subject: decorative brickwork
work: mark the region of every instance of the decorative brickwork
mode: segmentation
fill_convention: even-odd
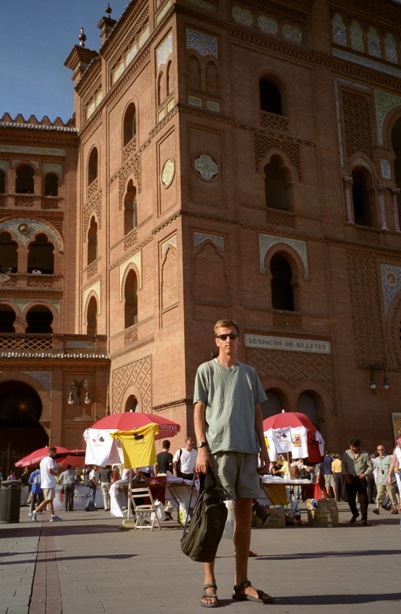
[[[380,299],[380,290],[378,280],[377,263],[371,252],[359,250],[347,250],[348,270],[352,309],[355,351],[358,368],[368,368],[373,364],[381,364],[385,363],[384,340],[382,326],[382,315]]]
[[[345,141],[346,151],[348,156],[352,156],[354,153],[361,152],[365,153],[370,159],[373,159],[373,141],[372,128],[373,124],[372,109],[372,102],[370,96],[355,91],[343,90],[343,101],[344,119]]]
[[[101,191],[100,189],[95,192],[91,194],[90,200],[84,205],[83,210],[83,223],[84,241],[86,241],[86,238],[88,226],[91,215],[95,213],[97,217],[99,228],[100,229],[102,225],[101,206]]]
[[[266,220],[267,224],[281,226],[290,228],[295,229],[296,218],[294,214],[290,212],[284,212],[269,208],[266,213]]]
[[[141,184],[140,161],[140,156],[133,151],[130,156],[125,159],[123,165],[118,173],[119,185],[119,210],[121,210],[124,197],[127,179],[130,174],[134,175],[138,188],[138,192],[141,193]]]
[[[286,380],[292,386],[305,380],[314,381],[318,383],[328,391],[332,397],[334,402],[333,392],[334,390],[332,357],[329,355],[321,355],[291,352],[283,352],[271,350],[264,350],[248,348],[246,361],[257,366],[258,373],[262,381],[271,378],[278,378]]]
[[[300,314],[291,313],[273,312],[273,327],[281,329],[298,330],[302,330],[302,315]]]
[[[270,130],[281,132],[289,132],[289,121],[287,117],[286,117],[265,111],[260,111],[260,120],[262,125]]]
[[[150,414],[152,407],[151,383],[152,367],[151,356],[147,356],[117,369],[112,371],[112,390],[111,409],[112,413],[117,413],[121,411],[124,392],[129,387],[135,386],[138,391],[137,398],[140,398],[140,411]]]

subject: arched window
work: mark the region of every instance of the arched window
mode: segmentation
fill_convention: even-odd
[[[281,93],[277,85],[270,80],[265,78],[261,78],[259,83],[260,105],[260,110],[279,115],[283,115],[282,98]]]
[[[30,309],[27,314],[26,319],[27,324],[26,333],[48,334],[53,332],[51,325],[53,320],[53,315],[51,311],[47,307],[38,305],[40,306],[35,306]]]
[[[14,323],[16,319],[16,315],[14,310],[10,306],[6,305],[0,304],[0,333],[15,333]]]
[[[132,270],[128,273],[125,285],[124,295],[125,301],[124,327],[128,328],[136,324],[138,320],[138,308],[137,285],[137,277],[134,271]]]
[[[34,241],[29,244],[28,253],[28,273],[33,273],[54,274],[54,247],[45,234],[41,233],[36,236]]]
[[[292,284],[292,269],[286,258],[279,253],[275,253],[271,259],[270,266],[271,276],[271,282],[272,304],[273,309],[285,310],[290,311],[294,311],[294,300]]]
[[[392,145],[395,156],[394,161],[394,174],[395,182],[398,187],[401,187],[401,118],[396,121],[396,122],[392,130],[391,137]],[[398,211],[398,216],[401,221],[401,192],[397,195]]]
[[[166,74],[166,95],[169,96],[172,92],[172,63],[170,60],[167,65]]]
[[[132,412],[138,411],[138,401],[135,395],[130,395],[127,400],[125,404],[125,410],[123,411],[127,412],[134,411]]]
[[[164,100],[166,96],[165,95],[165,76],[163,71],[160,71],[157,80],[157,102],[158,106],[160,106]]]
[[[194,56],[190,56],[188,60],[188,89],[194,91],[201,91],[201,67],[198,59]]]
[[[18,262],[18,245],[16,241],[12,240],[10,233],[6,232],[0,232],[0,261],[1,271],[4,273],[17,272]]]
[[[58,196],[58,178],[57,174],[53,173],[48,173],[45,178],[44,191],[45,196]]]
[[[98,175],[98,152],[97,148],[93,148],[90,154],[89,160],[88,163],[88,185],[90,185],[93,181],[97,179]]]
[[[267,401],[264,401],[261,405],[262,413],[264,419],[271,416],[281,413],[282,409],[288,409],[288,401],[282,391],[274,388],[269,388],[271,389],[266,390]]]
[[[292,190],[291,175],[289,170],[283,166],[283,163],[279,156],[273,156],[269,164],[266,165],[264,169],[265,177],[265,191],[266,207],[289,211],[292,207]]]
[[[98,227],[96,221],[92,216],[88,233],[88,251],[87,255],[88,265],[95,261],[97,259],[98,239],[97,233],[98,231]]]
[[[0,169],[0,194],[5,194],[6,190],[6,177],[4,171]]]
[[[125,114],[124,119],[124,148],[136,135],[136,108],[134,103],[130,103]]]
[[[218,97],[219,95],[219,77],[217,68],[214,62],[209,61],[206,66],[206,89],[207,93],[211,96]]]
[[[353,183],[352,188],[353,208],[355,224],[372,227],[376,225],[376,201],[372,178],[368,170],[361,167],[359,167],[353,170],[352,175]]]
[[[133,184],[132,179],[128,185],[126,194],[124,200],[124,233],[125,235],[132,231],[137,225],[137,198],[136,189]]]
[[[305,414],[310,419],[312,423],[316,425],[318,421],[319,405],[320,397],[314,391],[310,390],[306,390],[301,393],[298,398],[297,403],[296,411]]]
[[[18,167],[16,173],[16,177],[15,192],[23,194],[34,194],[34,169],[29,165],[22,165]]]
[[[97,303],[96,298],[92,296],[89,302],[87,310],[87,335],[97,335]]]

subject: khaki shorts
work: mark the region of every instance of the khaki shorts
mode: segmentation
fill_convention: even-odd
[[[230,452],[220,452],[213,455],[214,469],[215,473],[218,477],[229,499],[244,498],[249,498],[253,499],[260,496],[260,477],[257,470],[258,464],[258,459],[257,454],[246,454],[228,451]]]
[[[56,489],[54,488],[43,488],[43,490],[44,500],[48,501],[49,500],[53,500],[55,497],[55,493]]]
[[[330,486],[334,488],[335,486],[335,482],[334,475],[332,474],[328,474],[324,475],[325,482],[325,486],[327,487],[331,487]]]

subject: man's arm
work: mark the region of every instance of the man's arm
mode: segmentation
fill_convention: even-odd
[[[256,404],[254,407],[254,425],[260,447],[260,453],[261,469],[269,466],[270,461],[265,440],[263,426],[263,415],[261,409],[260,404]]]
[[[205,418],[206,406],[201,401],[194,404],[194,423],[195,435],[197,442],[202,442],[207,441],[205,432],[206,430],[206,422]],[[195,471],[197,472],[206,473],[208,466],[213,467],[211,458],[209,453],[208,446],[203,447],[198,449],[197,460],[195,466]]]

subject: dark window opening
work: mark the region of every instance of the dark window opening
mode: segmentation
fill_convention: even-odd
[[[292,191],[291,177],[288,169],[282,166],[282,161],[278,156],[274,156],[269,164],[266,165],[264,169],[265,175],[265,191],[266,205],[267,207],[287,211],[291,209]]]
[[[53,315],[51,311],[47,308],[43,306],[35,306],[30,309],[27,314],[26,318],[27,324],[26,333],[48,334],[53,332],[51,325],[53,320]]]
[[[39,233],[34,240],[29,246],[28,253],[28,273],[35,274],[54,274],[54,248],[53,244],[49,242],[45,234]]]
[[[94,148],[91,152],[89,159],[88,168],[88,185],[90,185],[93,181],[97,179],[98,175],[98,152],[96,148]]]
[[[54,173],[50,173],[46,175],[45,180],[45,188],[44,190],[45,196],[58,196],[58,176]]]
[[[128,274],[125,285],[125,308],[124,321],[125,329],[137,324],[138,319],[138,308],[137,285],[137,277],[134,271],[131,270]]]
[[[97,249],[98,245],[97,230],[97,224],[95,218],[91,219],[90,227],[88,233],[88,256],[87,254],[88,261],[88,265],[95,261],[97,258]]]
[[[22,165],[17,169],[16,174],[16,181],[15,192],[22,194],[34,194],[34,171],[32,167],[27,165]]]
[[[271,275],[272,275],[271,281],[272,303],[273,309],[285,310],[290,311],[294,311],[294,300],[292,284],[292,271],[291,267],[285,258],[280,254],[275,254],[272,258],[270,264]]]
[[[135,106],[132,102],[128,107],[124,119],[124,148],[136,135],[136,110]]]
[[[259,83],[260,103],[260,110],[279,115],[283,115],[282,103],[282,99],[280,91],[278,87],[271,81],[267,79],[262,78]]]
[[[18,245],[16,241],[12,240],[11,235],[7,232],[0,232],[0,272],[7,274],[17,272],[18,268]]]
[[[14,310],[10,306],[6,305],[0,305],[0,333],[14,333],[15,331],[14,324],[16,319],[16,315]]]

